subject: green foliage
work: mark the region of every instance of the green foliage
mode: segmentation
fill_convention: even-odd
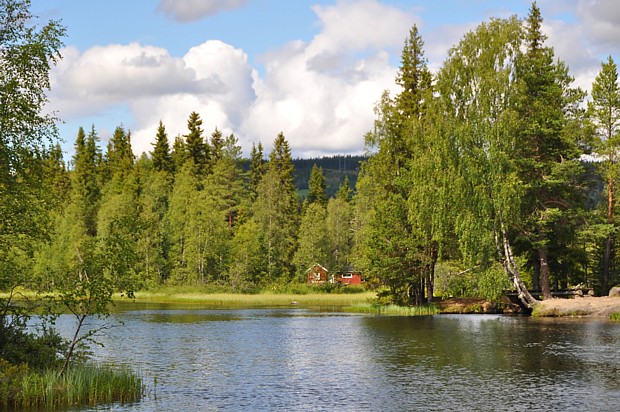
[[[136,402],[145,394],[145,388],[141,377],[125,368],[118,368],[84,365],[69,369],[66,374],[62,375],[53,370],[42,372],[33,372],[24,364],[17,366],[8,363],[0,358],[0,405],[6,407],[32,409],[37,408],[53,409],[87,405],[92,406],[104,404]]]
[[[317,202],[309,204],[302,218],[299,233],[299,243],[293,259],[296,271],[296,280],[303,283],[306,279],[306,271],[313,265],[317,263],[323,265],[327,265],[330,260],[330,256],[328,236],[326,225],[326,211],[324,206]]]
[[[304,203],[304,208],[306,208],[313,203],[317,203],[324,207],[327,205],[327,195],[325,179],[323,174],[323,170],[315,164],[312,169],[310,177],[308,184],[308,193]]]
[[[151,154],[154,168],[158,171],[172,173],[174,169],[174,163],[170,151],[170,147],[166,131],[162,121],[160,120],[156,136],[155,143],[153,143],[154,148]]]
[[[267,276],[269,282],[280,280],[288,283],[293,273],[292,259],[296,248],[297,238],[298,204],[293,179],[293,170],[290,146],[281,132],[274,141],[274,147],[269,157],[268,169],[259,185],[257,198],[254,204],[254,215],[260,231],[262,235],[267,264]]]

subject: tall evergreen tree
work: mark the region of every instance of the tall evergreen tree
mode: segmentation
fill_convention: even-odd
[[[210,160],[212,164],[218,163],[216,162],[223,157],[223,150],[225,142],[222,132],[216,127],[214,131],[211,135],[211,158]]]
[[[391,299],[400,304],[422,304],[426,288],[427,299],[432,300],[432,274],[424,266],[424,262],[416,251],[421,248],[433,249],[433,240],[415,231],[407,214],[407,203],[413,186],[411,168],[417,157],[423,154],[422,145],[414,139],[424,134],[419,133],[427,106],[432,97],[431,77],[422,48],[424,44],[415,25],[405,42],[401,58],[401,65],[396,81],[403,88],[393,100],[385,91],[376,109],[378,117],[373,131],[366,136],[366,146],[377,150],[364,166],[360,174],[356,199],[356,263],[367,271],[368,278],[380,284],[389,284]],[[401,239],[392,238],[388,243],[378,241],[388,233]],[[380,211],[395,213],[388,218],[382,219]],[[392,254],[387,261],[378,257]],[[429,253],[430,257],[435,258],[436,254]],[[397,258],[394,253],[400,254]]]
[[[152,154],[153,165],[155,170],[169,173],[173,173],[174,167],[173,160],[170,151],[170,147],[166,131],[162,121],[160,120],[157,131],[155,143],[153,144],[154,148]]]
[[[308,194],[305,201],[304,206],[306,209],[310,204],[317,203],[324,207],[327,205],[327,189],[325,179],[322,168],[314,164],[310,174],[310,178],[308,182]]]
[[[294,183],[293,167],[290,146],[281,132],[275,139],[273,149],[270,154],[267,172],[261,181],[258,188],[258,194],[254,209],[255,218],[263,235],[264,247],[267,263],[267,274],[269,281],[281,280],[290,281],[293,272],[292,259],[296,248],[298,211],[297,198]]]
[[[107,162],[110,172],[110,176],[114,175],[122,179],[124,177],[128,174],[133,166],[135,158],[131,146],[131,135],[129,131],[125,131],[122,125],[116,128],[112,137],[109,142],[107,153]]]
[[[82,127],[80,127],[76,138],[74,160],[72,175],[72,194],[73,200],[76,205],[81,216],[79,219],[83,224],[87,234],[93,238],[97,232],[97,227],[96,223],[101,195],[101,190],[98,172],[98,161],[100,158],[100,151],[98,145],[98,137],[93,125],[90,133],[86,136]]]
[[[173,165],[173,169],[176,174],[180,172],[185,163],[187,158],[186,153],[186,146],[185,142],[181,136],[177,135],[175,138],[171,155]]]
[[[188,133],[185,137],[185,151],[187,158],[193,162],[193,173],[199,176],[204,176],[207,172],[207,167],[210,161],[211,154],[210,152],[208,143],[203,138],[202,120],[197,112],[192,112],[187,120]]]
[[[253,142],[252,146],[250,158],[250,190],[254,196],[258,193],[257,192],[259,184],[262,179],[265,172],[265,162],[264,158],[263,147],[260,141],[256,146]]]
[[[550,264],[561,256],[549,256],[549,251],[559,246],[552,243],[562,238],[557,230],[566,228],[572,223],[570,217],[572,206],[576,206],[578,194],[573,192],[567,176],[580,174],[578,159],[579,153],[576,143],[564,130],[567,122],[566,109],[574,100],[581,97],[580,93],[571,92],[569,86],[572,81],[567,68],[562,62],[555,63],[553,49],[544,45],[546,37],[541,31],[542,19],[539,9],[534,1],[526,22],[526,53],[519,59],[517,76],[523,81],[524,90],[519,109],[521,126],[518,158],[521,180],[527,183],[524,195],[527,201],[523,202],[523,212],[526,219],[522,227],[520,239],[536,258],[534,263],[535,273],[540,273],[540,285],[545,299],[551,298],[550,283]]]
[[[609,233],[605,241],[603,260],[603,268],[600,280],[600,289],[603,294],[607,293],[613,273],[612,260],[614,248],[614,238],[613,233],[615,225],[614,212],[617,197],[616,190],[616,183],[620,175],[620,160],[618,156],[618,147],[620,143],[620,91],[617,67],[612,57],[610,55],[606,62],[602,63],[601,69],[592,86],[592,99],[588,105],[588,115],[595,127],[596,136],[595,151],[601,158],[601,170],[606,186],[607,197],[606,212],[606,222],[609,226]]]

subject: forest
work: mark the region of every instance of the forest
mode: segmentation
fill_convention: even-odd
[[[616,64],[611,57],[602,63],[590,95],[574,87],[568,66],[556,58],[541,29],[543,19],[535,2],[526,18],[491,19],[466,34],[451,50],[441,69],[432,74],[427,65],[423,41],[415,25],[406,36],[396,80],[400,93],[377,96],[375,125],[364,137],[367,155],[294,160],[284,132],[274,136],[273,149],[266,154],[260,141],[253,145],[249,159],[243,158],[236,136],[203,130],[200,113],[189,113],[186,134],[170,137],[163,122],[153,132],[153,151],[138,157],[131,149],[131,131],[119,125],[106,146],[102,148],[95,126],[75,132],[73,157],[64,160],[53,115],[42,115],[50,67],[58,61],[63,30],[35,33],[20,22],[26,36],[1,36],[0,191],[0,286],[4,291],[21,287],[37,291],[67,293],[79,286],[90,293],[131,292],[170,286],[201,286],[206,290],[251,293],[306,283],[306,269],[318,262],[334,273],[351,270],[364,273],[366,288],[376,289],[383,302],[419,306],[438,296],[474,296],[497,300],[505,290],[516,290],[526,306],[535,304],[532,288],[548,299],[552,290],[584,285],[603,295],[618,282],[616,190],[618,175],[617,149],[620,102]],[[10,49],[23,53],[21,61],[6,51]]]

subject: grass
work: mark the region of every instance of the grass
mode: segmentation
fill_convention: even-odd
[[[433,305],[427,306],[420,306],[406,307],[394,305],[382,305],[371,303],[359,303],[346,308],[345,311],[355,313],[366,313],[386,315],[409,316],[422,316],[439,314],[439,308]]]
[[[41,373],[30,371],[22,366],[18,367],[4,365],[3,369],[0,374],[0,404],[11,407],[28,409],[35,408],[53,408],[89,405],[90,406],[115,403],[128,403],[137,401],[144,395],[145,389],[142,378],[127,368],[120,368],[98,365],[80,365],[68,369],[66,374],[61,376],[58,372],[53,370]]]
[[[616,321],[620,321],[620,312],[615,312],[610,314],[610,320]]]
[[[209,306],[232,307],[269,307],[296,304],[308,306],[348,306],[362,303],[376,296],[376,292],[365,292],[353,294],[327,293],[308,293],[304,294],[282,293],[273,293],[267,292],[255,294],[215,293],[208,293],[177,291],[163,291],[149,292],[135,292],[135,302],[168,303],[199,304]],[[114,300],[127,300],[119,295],[114,295]]]
[[[574,310],[560,310],[556,308],[547,308],[542,305],[536,305],[533,310],[531,316],[534,317],[578,317],[590,315],[588,311],[576,309]]]

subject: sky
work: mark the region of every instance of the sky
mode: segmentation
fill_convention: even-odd
[[[261,142],[268,154],[277,133],[283,132],[295,157],[305,158],[341,154],[361,154],[364,150],[364,134],[372,128],[375,105],[384,90],[398,91],[395,81],[401,50],[410,28],[416,24],[424,42],[429,66],[434,72],[440,68],[450,48],[458,43],[464,34],[492,17],[527,16],[531,0],[130,0],[31,0],[31,10],[41,24],[49,19],[60,20],[67,29],[61,61],[52,71],[48,108],[61,118],[60,134],[66,154],[70,157],[79,126],[88,132],[93,125],[104,147],[117,126],[130,130],[134,153],[150,152],[160,119],[165,126],[170,140],[187,133],[187,119],[193,110],[200,114],[207,137],[217,128],[227,135],[234,133],[247,157],[253,144]],[[556,57],[567,63],[576,85],[587,91],[609,54],[620,64],[620,0],[538,0],[548,45],[554,46]]]

